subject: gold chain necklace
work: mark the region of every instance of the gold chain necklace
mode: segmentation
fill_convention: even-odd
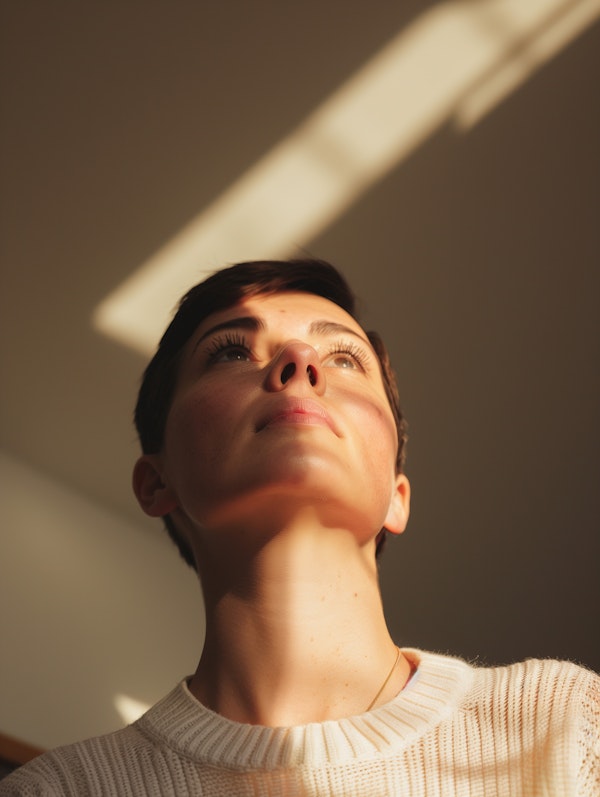
[[[399,660],[400,654],[400,650],[397,646],[396,649],[397,650],[396,657],[394,663],[392,667],[380,688],[370,704],[367,709],[367,712],[371,710],[375,704],[390,680],[395,670]]]

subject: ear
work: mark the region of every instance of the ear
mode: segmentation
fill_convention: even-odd
[[[385,521],[384,526],[388,531],[394,534],[400,534],[405,530],[408,520],[410,512],[410,485],[407,477],[403,474],[396,475],[395,487]]]
[[[132,484],[134,492],[142,510],[151,517],[159,517],[169,514],[179,505],[173,490],[163,482],[162,473],[162,467],[159,455],[142,455],[137,461],[134,467],[132,479]]]

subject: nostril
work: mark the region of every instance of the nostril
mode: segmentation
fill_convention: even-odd
[[[283,369],[281,373],[281,380],[282,384],[286,384],[289,379],[294,375],[296,368],[295,364],[292,362],[286,365]]]
[[[306,369],[311,386],[315,385],[317,381],[317,377],[316,372],[313,366],[309,365]]]

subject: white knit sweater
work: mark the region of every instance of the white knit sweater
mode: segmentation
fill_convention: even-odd
[[[598,797],[600,793],[600,677],[569,662],[532,660],[504,667],[477,669],[458,659],[409,649],[403,652],[418,665],[411,683],[393,701],[360,716],[287,728],[271,728],[241,724],[223,718],[199,704],[183,682],[134,724],[114,733],[58,749],[39,757],[0,783],[0,795],[28,795],[119,796],[192,795],[240,797],[309,795],[319,797],[406,795],[413,797],[501,797],[551,795],[555,797]]]

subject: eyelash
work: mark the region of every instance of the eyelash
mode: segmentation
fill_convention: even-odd
[[[341,340],[335,344],[328,350],[327,355],[328,356],[339,354],[346,354],[352,358],[362,370],[365,370],[366,364],[366,355],[360,347],[352,342]]]
[[[229,349],[237,349],[244,352],[249,355],[251,354],[250,348],[244,336],[238,333],[228,333],[212,340],[206,350],[210,362],[214,362],[223,352]]]
[[[246,338],[241,333],[228,333],[212,340],[206,350],[209,362],[215,362],[222,353],[230,349],[237,349],[243,352],[249,356],[252,354],[251,349]],[[340,354],[345,354],[352,358],[356,363],[360,369],[365,370],[366,366],[367,357],[363,350],[356,344],[350,341],[340,340],[329,347],[326,351],[324,359]]]

